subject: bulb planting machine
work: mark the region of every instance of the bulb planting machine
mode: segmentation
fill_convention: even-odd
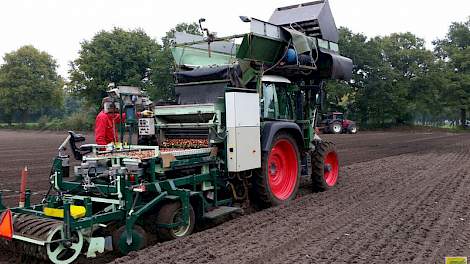
[[[204,19],[199,21],[205,36],[176,32],[172,50],[175,61],[175,101],[153,104],[140,88],[125,86],[111,87],[108,94],[119,108],[123,121],[119,125],[119,142],[107,145],[84,144],[85,138],[71,131],[58,150],[49,175],[50,188],[41,203],[32,204],[28,190],[21,207],[8,208],[2,204],[0,192],[0,247],[56,263],[72,263],[79,257],[94,257],[108,250],[118,250],[122,255],[144,248],[153,237],[163,241],[190,235],[198,225],[239,211],[247,201],[261,209],[288,203],[297,196],[301,176],[311,177],[313,191],[323,191],[334,187],[338,180],[339,163],[334,144],[323,140],[315,133],[317,117],[323,101],[326,79],[350,80],[353,62],[339,54],[338,33],[328,2],[324,0],[278,8],[267,22],[253,18],[241,17],[242,21],[250,24],[250,33],[219,38],[203,27]]]

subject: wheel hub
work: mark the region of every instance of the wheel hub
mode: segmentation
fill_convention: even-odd
[[[191,223],[187,224],[189,225],[182,225],[177,227],[173,229],[174,234],[178,237],[182,237],[186,235],[190,229]],[[183,216],[182,209],[179,209],[175,214],[173,222],[176,223],[181,223],[183,220]],[[190,218],[189,221],[191,221]]]
[[[334,131],[338,133],[339,131],[340,133],[341,127],[341,126],[337,124],[333,126]]]
[[[83,247],[84,242],[83,235],[79,232],[73,232],[73,240],[64,241],[56,242],[52,242],[53,241],[60,240],[64,238],[64,232],[61,226],[61,228],[54,230],[50,235],[48,240],[52,243],[48,243],[46,246],[47,255],[50,261],[54,263],[72,263],[79,255]]]
[[[325,172],[331,172],[332,171],[332,167],[331,164],[325,164],[324,168]]]
[[[276,174],[277,170],[276,171],[276,166],[273,162],[270,167],[270,173],[272,174]]]
[[[290,141],[286,140],[279,140],[271,150],[268,160],[268,167],[267,169],[269,186],[272,193],[278,200],[285,200],[289,199],[294,191],[297,180],[298,171],[298,167],[295,150]]]
[[[330,152],[325,155],[324,162],[324,178],[327,185],[331,187],[335,185],[337,181],[339,172],[339,165],[338,158],[336,152]]]

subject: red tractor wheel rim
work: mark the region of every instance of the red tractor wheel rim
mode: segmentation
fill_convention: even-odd
[[[269,186],[272,193],[278,200],[285,200],[289,199],[294,191],[297,182],[298,172],[298,163],[296,151],[290,141],[284,139],[278,141],[271,150],[268,160],[267,169],[268,170]]]
[[[339,170],[339,165],[338,158],[336,152],[330,152],[325,156],[324,163],[324,167],[325,165],[324,172],[324,178],[328,186],[334,186],[336,183],[338,178]]]

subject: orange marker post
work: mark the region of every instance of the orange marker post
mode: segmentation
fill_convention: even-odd
[[[21,184],[20,188],[19,207],[22,208],[23,208],[25,204],[26,185],[27,184],[28,170],[27,166],[25,166],[23,170],[21,172]]]
[[[10,209],[8,209],[1,215],[0,220],[0,238],[5,238],[11,240],[13,237],[13,230],[12,215]]]

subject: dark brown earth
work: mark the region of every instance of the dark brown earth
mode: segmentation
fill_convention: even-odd
[[[299,197],[288,206],[273,208],[242,216],[207,230],[193,234],[189,237],[156,245],[116,260],[116,263],[315,263],[444,263],[444,256],[457,255],[470,256],[470,134],[385,132],[369,134],[324,136],[336,143],[342,163],[341,178],[336,188],[327,192],[313,194],[309,189],[309,180],[304,180]],[[57,147],[66,135],[60,134],[0,131],[0,189],[17,190],[19,185],[19,169],[27,164],[31,172],[30,185],[34,192],[42,193],[48,188],[47,177],[51,160]],[[6,192],[8,205],[12,205],[18,198],[15,192]],[[92,261],[97,264],[113,260],[114,255],[108,255]],[[11,255],[0,251],[0,262],[9,262]],[[41,199],[39,193],[33,198]]]

